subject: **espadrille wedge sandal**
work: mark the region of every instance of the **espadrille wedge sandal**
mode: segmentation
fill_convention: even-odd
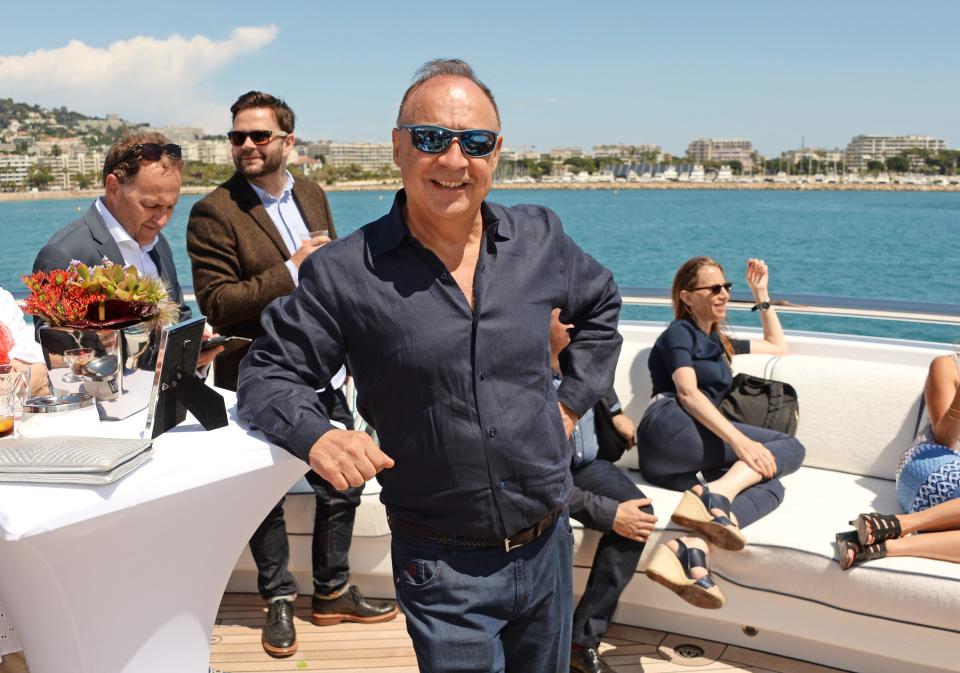
[[[703,477],[697,474],[703,492],[699,496],[691,490],[685,491],[681,500],[671,518],[673,522],[680,526],[700,533],[711,543],[720,548],[733,551],[739,551],[746,545],[746,539],[740,529],[730,518],[731,503],[725,496],[711,493]],[[717,508],[726,514],[719,516],[713,514],[711,510]]]
[[[678,538],[678,550],[675,554],[666,544],[659,545],[655,550],[651,561],[644,572],[649,578],[674,592],[684,600],[698,608],[717,609],[724,605],[725,597],[709,574],[695,580],[691,575],[691,569],[698,567],[707,568],[706,555],[701,549],[689,548]]]

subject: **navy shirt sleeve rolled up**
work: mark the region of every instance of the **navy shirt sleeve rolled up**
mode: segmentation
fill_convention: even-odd
[[[610,388],[621,341],[617,328],[621,300],[610,272],[585,253],[565,234],[555,213],[538,206],[505,207],[484,202],[482,209],[484,232],[474,280],[474,309],[439,259],[409,234],[401,214],[405,196],[401,189],[388,215],[316,251],[301,267],[298,289],[267,307],[262,319],[266,334],[255,342],[241,365],[238,390],[239,416],[264,431],[268,438],[305,460],[317,439],[331,428],[313,391],[324,386],[345,361],[355,379],[360,413],[377,431],[381,447],[397,464],[380,474],[381,498],[391,516],[462,535],[508,537],[564,505],[571,489],[570,452],[557,406],[558,398],[580,416]],[[555,391],[551,381],[549,338],[551,309],[561,307],[561,319],[574,325],[573,339],[565,357],[563,384]]]
[[[708,336],[689,319],[680,319],[672,322],[656,341],[648,359],[648,366],[651,374],[653,395],[662,393],[676,394],[676,387],[672,378],[673,372],[682,367],[692,367],[696,375],[698,388],[708,396],[717,406],[732,386],[732,373],[724,355],[724,350],[719,335],[715,332]],[[750,353],[749,340],[730,339],[734,354]]]

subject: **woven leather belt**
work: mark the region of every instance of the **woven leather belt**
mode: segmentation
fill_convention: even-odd
[[[442,545],[455,544],[459,546],[473,548],[495,548],[502,547],[508,552],[521,547],[533,541],[550,528],[559,517],[560,509],[548,514],[541,520],[506,539],[496,538],[482,538],[466,536],[456,536],[440,530],[408,522],[392,517],[388,517],[388,522],[392,531],[399,532],[415,538]]]

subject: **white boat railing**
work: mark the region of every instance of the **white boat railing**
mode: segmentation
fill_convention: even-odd
[[[796,294],[779,294],[771,303],[779,312],[824,316],[946,325],[960,325],[960,304],[953,304],[911,301]],[[658,307],[671,307],[672,303],[668,289],[620,286],[623,305]],[[733,292],[727,307],[733,310],[750,311],[754,303],[750,295],[743,292]],[[197,302],[194,292],[186,292],[184,296],[187,302]],[[18,303],[22,303],[25,293],[14,293]]]
[[[813,315],[947,325],[960,325],[960,304],[953,304],[864,298],[834,297],[799,294],[780,294],[770,302],[781,312]],[[622,286],[620,289],[624,305],[666,307],[672,306],[669,290],[658,288],[645,288]],[[742,292],[733,292],[727,307],[733,310],[750,310],[754,304],[752,296]]]

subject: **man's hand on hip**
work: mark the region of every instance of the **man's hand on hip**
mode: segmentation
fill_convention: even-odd
[[[361,432],[335,429],[327,432],[320,437],[311,448],[309,455],[309,463],[311,468],[338,490],[360,486],[384,469],[393,468],[394,460],[381,451],[368,434]]]
[[[558,402],[559,410],[563,423],[566,436],[569,438],[572,434],[575,427],[579,421],[579,417],[574,412],[561,402]]]
[[[613,527],[614,532],[623,537],[640,542],[645,542],[653,530],[657,519],[654,515],[647,513],[640,508],[651,505],[649,498],[622,501],[618,506]]]

